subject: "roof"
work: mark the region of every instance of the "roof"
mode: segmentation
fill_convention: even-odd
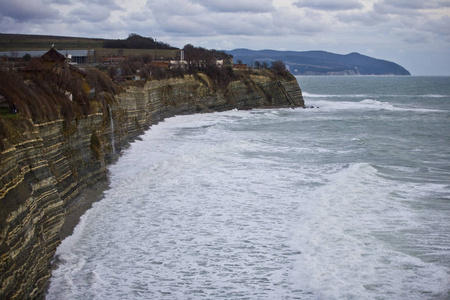
[[[43,55],[42,56],[41,58],[45,61],[53,62],[58,61],[65,61],[66,59],[66,57],[65,56],[61,54],[53,48],[50,49],[50,50]]]

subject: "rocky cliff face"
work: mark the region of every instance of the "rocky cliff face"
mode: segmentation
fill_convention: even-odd
[[[201,76],[148,82],[143,86],[129,87],[126,91],[113,97],[108,97],[108,114],[99,112],[69,123],[62,120],[34,125],[34,131],[26,133],[22,142],[14,144],[0,153],[0,299],[44,298],[45,287],[51,274],[50,264],[61,237],[61,230],[69,213],[81,203],[80,193],[87,187],[107,179],[107,165],[113,158],[113,149],[120,150],[150,126],[169,116],[180,114],[250,108],[304,106],[301,91],[294,77],[279,82],[270,77],[251,75],[244,80],[231,82],[226,90],[216,90],[207,77]]]

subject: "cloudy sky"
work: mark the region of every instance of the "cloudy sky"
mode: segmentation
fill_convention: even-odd
[[[290,50],[300,51],[309,50],[323,50],[343,54],[355,52],[400,63],[414,75],[450,75],[450,0],[178,0],[0,0],[0,33],[20,33],[109,38],[126,38],[132,32],[180,47],[188,43],[203,47],[228,50],[236,48]]]

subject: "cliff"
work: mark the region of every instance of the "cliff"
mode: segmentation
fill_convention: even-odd
[[[196,76],[186,76],[182,79],[170,79],[158,81],[151,81],[130,87],[115,96],[104,93],[104,106],[85,116],[76,118],[69,122],[62,119],[39,123],[32,123],[32,128],[24,132],[21,138],[14,141],[2,141],[5,146],[0,156],[0,299],[44,298],[45,287],[51,274],[50,265],[55,251],[61,240],[62,229],[68,217],[75,208],[84,205],[81,193],[86,188],[107,180],[107,166],[114,158],[114,150],[118,152],[152,125],[168,117],[180,114],[254,108],[304,106],[301,91],[295,78],[291,76],[280,81],[268,75],[246,75],[238,81],[231,81],[226,88],[217,89],[206,75],[200,74]]]

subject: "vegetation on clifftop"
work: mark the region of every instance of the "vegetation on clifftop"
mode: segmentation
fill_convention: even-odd
[[[114,95],[123,91],[130,85],[143,85],[145,81],[179,78],[189,75],[204,83],[213,90],[226,90],[230,82],[236,81],[249,82],[250,75],[259,75],[266,76],[275,80],[291,76],[282,62],[274,62],[271,69],[265,68],[238,70],[234,70],[232,66],[232,56],[220,51],[206,49],[188,44],[184,48],[186,65],[169,68],[152,64],[148,55],[133,56],[117,65],[110,65],[86,66],[82,70],[68,64],[62,56],[59,62],[49,62],[41,58],[34,58],[16,63],[15,68],[7,64],[0,65],[0,132],[0,150],[5,149],[7,141],[23,138],[23,133],[33,128],[32,123],[42,123],[62,119],[68,122],[96,112],[101,112],[107,117],[107,107]],[[18,110],[18,114],[12,114],[12,107]],[[130,39],[140,39],[140,37],[130,36]]]
[[[102,43],[104,48],[110,48],[131,49],[178,49],[167,44],[162,42],[158,42],[150,37],[147,38],[133,33],[128,36],[128,38],[124,40],[119,39],[115,40],[106,40]]]
[[[15,140],[20,139],[24,132],[32,128],[31,123],[43,123],[59,119],[63,119],[68,122],[97,111],[105,109],[101,92],[105,91],[113,94],[121,91],[120,86],[114,84],[107,74],[95,68],[81,72],[71,72],[68,68],[56,69],[38,60],[34,60],[23,70],[0,68],[0,103],[3,108],[0,112],[0,150],[5,148],[5,139]],[[12,107],[17,108],[17,114],[12,114]],[[94,90],[99,92],[92,94]]]

